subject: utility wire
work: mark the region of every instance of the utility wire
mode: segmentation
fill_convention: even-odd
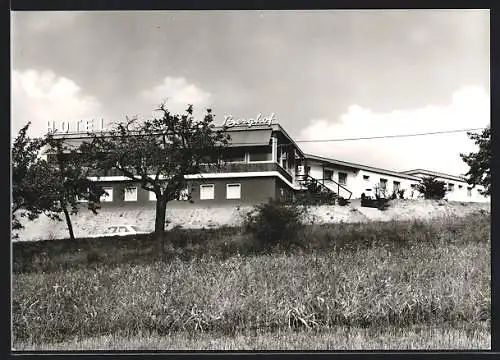
[[[465,132],[486,129],[484,128],[475,128],[473,129],[451,130],[446,131],[442,131],[422,133],[411,134],[391,135],[379,136],[369,137],[347,138],[336,139],[316,140],[295,140],[296,143],[303,142],[301,143],[310,142],[329,142],[346,141],[361,140],[378,139],[387,138],[408,137],[428,135],[441,134],[450,133]]]
[[[440,131],[423,133],[409,134],[391,135],[368,137],[347,138],[331,139],[326,139],[322,140],[318,139],[314,140],[294,140],[295,143],[307,143],[330,142],[351,141],[360,140],[364,140],[377,139],[388,138],[409,137],[431,135],[452,133],[465,132],[480,130],[484,130],[486,128],[473,128],[471,129],[464,129],[456,130]],[[247,143],[243,143],[231,142],[232,145],[248,145]],[[277,146],[287,146],[289,145],[283,144]]]
[[[330,142],[350,141],[363,140],[380,139],[387,138],[410,137],[430,135],[442,134],[464,132],[475,131],[479,130],[483,130],[486,128],[473,128],[469,129],[451,130],[444,131],[440,131],[423,133],[407,134],[391,135],[379,136],[367,137],[347,138],[331,139],[327,139],[319,140],[321,139],[309,140],[294,140],[295,143]],[[243,143],[231,142],[232,145],[248,145],[248,143],[242,142]],[[144,134],[141,136],[152,136],[149,134]],[[284,146],[283,144],[278,146]]]

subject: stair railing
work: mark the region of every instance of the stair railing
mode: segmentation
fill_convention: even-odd
[[[339,183],[334,180],[330,178],[326,179],[321,179],[323,180],[327,180],[332,182],[337,185],[337,194],[340,195],[340,190],[341,188],[347,192],[349,193],[349,197],[347,199],[349,200],[351,198],[352,194],[352,192],[348,189]]]
[[[326,190],[327,192],[331,192],[335,193],[332,190],[317,179],[307,174],[308,175],[303,175],[303,179],[300,181],[304,182],[308,182],[309,181],[319,185],[320,188]],[[340,188],[341,188],[349,193],[349,197],[346,199],[350,199],[352,195],[352,192],[348,189],[342,185],[331,179],[319,179],[322,180],[328,180],[334,182],[337,186],[338,191],[337,191],[336,195],[339,196],[340,192]]]

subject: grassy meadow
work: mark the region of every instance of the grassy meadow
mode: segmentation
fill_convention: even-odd
[[[13,317],[13,347],[18,350],[166,349],[275,350],[311,349],[318,350],[353,349],[421,349],[490,348],[490,215],[478,213],[464,218],[447,218],[423,221],[303,226],[299,235],[301,241],[290,247],[264,249],[238,229],[197,231],[177,230],[169,233],[172,246],[166,259],[158,260],[152,252],[153,242],[148,238],[82,240],[72,243],[65,241],[15,244],[12,305]]]

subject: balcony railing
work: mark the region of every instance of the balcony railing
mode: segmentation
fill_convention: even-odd
[[[248,163],[227,163],[223,165],[219,166],[211,165],[204,165],[205,168],[203,172],[223,173],[228,172],[264,172],[277,171],[290,182],[292,182],[292,175],[287,172],[280,166],[276,163],[271,162],[265,163],[252,162]]]
[[[292,175],[287,172],[280,166],[276,163],[257,163],[259,162],[253,163],[227,163],[223,165],[219,166],[211,165],[204,165],[203,168],[202,173],[225,173],[232,172],[230,173],[249,172],[264,172],[277,171],[290,182],[292,182]],[[94,169],[90,171],[89,176],[101,177],[108,176],[121,176],[123,175],[119,170],[115,169],[110,169],[106,170],[102,169]]]
[[[88,175],[92,177],[96,177],[113,176],[123,176],[123,173],[116,169],[112,168],[112,169],[90,169]]]

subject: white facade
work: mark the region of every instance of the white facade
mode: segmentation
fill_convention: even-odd
[[[447,190],[446,194],[444,198],[450,201],[473,202],[490,202],[490,196],[484,196],[479,192],[485,189],[483,186],[478,185],[473,188],[465,180],[460,177],[437,173],[430,172],[425,170],[420,169],[406,172],[404,173],[410,173],[421,178],[431,176],[435,176],[437,180],[445,182]]]
[[[311,155],[307,157],[308,174],[319,181],[342,197],[349,198],[349,192],[338,185],[340,179],[345,179],[343,186],[352,192],[351,199],[355,199],[360,198],[363,193],[367,196],[375,197],[376,190],[385,188],[385,196],[389,197],[397,190],[404,190],[403,198],[408,199],[413,199],[422,198],[423,196],[417,189],[417,185],[422,177],[431,176],[436,176],[437,179],[446,183],[447,191],[445,199],[450,201],[471,202],[490,202],[490,196],[486,197],[480,194],[481,186],[477,186],[473,188],[463,179],[457,176],[435,173],[424,170],[401,173],[389,170],[373,168],[367,166],[333,160],[329,161],[316,156]],[[330,176],[333,180],[329,180]]]
[[[418,179],[400,176],[398,176],[360,169],[357,177],[353,179],[352,183],[354,191],[353,192],[353,198],[360,198],[362,193],[375,197],[375,188],[383,188],[383,184],[385,181],[385,193],[387,197],[391,196],[395,190],[404,190],[403,198],[409,198],[413,199],[418,197],[421,194],[416,190],[416,186],[419,182]]]
[[[354,188],[351,184],[356,181],[357,175],[355,171],[351,169],[338,168],[331,164],[325,164],[321,162],[317,161],[308,161],[309,171],[309,175],[319,181],[342,197],[347,198],[349,197],[349,192],[348,192],[337,184],[339,181],[339,173],[347,174],[345,184],[341,184],[353,193],[351,198],[355,198]],[[324,170],[332,172],[334,182],[325,178],[324,178]]]
[[[349,198],[349,192],[339,186],[339,174],[347,174],[346,181],[343,186],[352,192],[351,198],[355,199],[360,198],[363,193],[367,196],[375,197],[376,189],[381,187],[381,183],[386,182],[385,193],[388,198],[396,188],[404,191],[404,198],[415,198],[419,195],[418,191],[411,188],[411,184],[415,185],[419,183],[418,177],[412,176],[395,176],[380,172],[371,171],[363,169],[348,168],[313,160],[308,162],[310,176],[318,180],[342,197]],[[327,179],[328,176],[324,177],[324,174],[329,175],[329,171],[333,176],[333,181]]]

